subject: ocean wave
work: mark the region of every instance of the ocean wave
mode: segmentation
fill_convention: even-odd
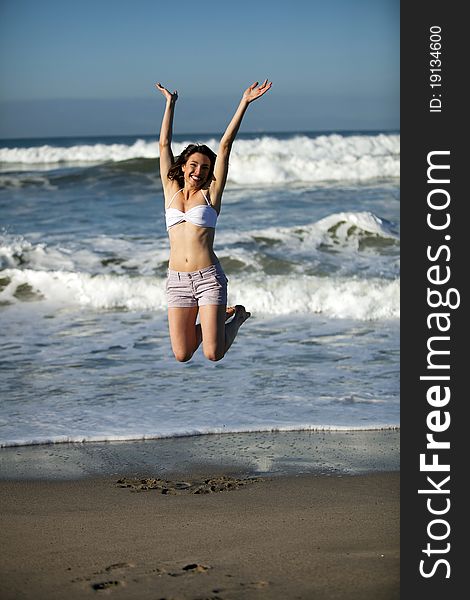
[[[331,214],[317,221],[299,226],[277,227],[272,227],[241,232],[221,232],[218,236],[218,243],[222,245],[234,245],[254,242],[261,248],[267,245],[272,247],[276,244],[282,247],[277,251],[284,256],[289,253],[327,247],[333,247],[337,250],[352,250],[360,251],[366,248],[378,248],[399,245],[399,236],[396,230],[396,225],[368,211],[347,211]]]
[[[362,320],[390,319],[399,318],[399,279],[389,280],[377,278],[363,279],[356,277],[320,277],[308,275],[265,275],[261,281],[259,274],[239,275],[229,284],[229,303],[247,305],[252,312],[262,315],[285,315],[295,313],[319,313],[335,318],[352,318]],[[28,301],[47,301],[64,305],[89,307],[95,309],[123,309],[131,311],[166,310],[165,278],[136,276],[94,275],[78,272],[5,269],[0,280],[0,303],[5,305]]]
[[[236,139],[231,156],[228,182],[239,185],[279,185],[299,182],[310,183],[325,181],[365,181],[378,178],[398,178],[400,171],[400,136],[396,134],[358,135],[345,136],[337,134],[313,136],[298,135],[285,139],[267,135],[252,139]],[[43,170],[72,166],[84,166],[108,164],[122,165],[124,169],[147,174],[153,169],[151,162],[157,163],[158,149],[156,142],[140,139],[131,144],[106,144],[100,143],[67,147],[58,147],[49,145],[21,148],[0,148],[0,163],[4,171],[7,166],[12,171],[19,166]],[[35,183],[29,174],[11,175],[4,181],[5,185],[18,187]],[[173,143],[174,154],[178,155],[191,140]],[[217,149],[218,139],[213,138],[201,141]],[[82,177],[96,177],[96,173],[90,173],[84,170]],[[155,163],[155,175],[159,172]],[[38,185],[44,182],[38,178]]]
[[[369,431],[397,431],[401,428],[395,424],[376,424],[369,427],[361,426],[349,426],[319,425],[297,425],[281,427],[258,427],[249,428],[203,427],[196,429],[189,429],[166,433],[126,434],[118,435],[114,434],[104,435],[83,434],[75,435],[56,435],[7,439],[0,441],[0,448],[37,445],[45,445],[67,443],[91,443],[110,442],[143,441],[162,439],[192,437],[206,435],[249,433],[290,432],[326,432]]]
[[[156,265],[160,264],[162,272],[166,270],[168,250],[167,241],[160,239],[151,244],[146,243],[138,244],[134,241],[123,239],[118,237],[100,236],[89,238],[78,243],[71,241],[67,243],[54,245],[43,242],[33,243],[24,237],[3,233],[0,237],[0,276],[2,270],[15,268],[51,271],[83,271],[93,275],[109,273],[118,274],[132,273],[136,272],[143,275],[154,274]]]
[[[300,226],[272,227],[240,231],[219,231],[217,239],[223,263],[231,257],[241,263],[237,271],[249,268],[260,270],[259,256],[269,252],[271,258],[278,256],[281,261],[289,257],[295,261],[299,256],[308,259],[316,249],[332,248],[337,252],[360,253],[364,250],[381,251],[399,247],[399,237],[394,224],[368,211],[358,212],[349,211],[331,214],[317,221]],[[0,235],[0,270],[14,267],[50,270],[63,270],[67,271],[82,270],[95,274],[107,272],[124,274],[128,271],[144,274],[153,274],[164,269],[167,261],[168,245],[166,238],[139,245],[134,241],[104,236],[82,240],[83,247],[52,246],[42,242],[34,244],[22,236],[14,236],[5,232]]]
[[[102,143],[90,144],[83,144],[66,147],[47,145],[27,147],[0,148],[0,163],[40,165],[78,164],[103,163],[109,161],[123,161],[138,158],[156,158],[158,154],[156,147],[156,142],[150,142],[140,139],[131,144],[106,144]]]
[[[0,189],[18,189],[31,187],[47,189],[48,190],[55,190],[56,186],[52,182],[50,178],[46,175],[35,174],[31,173],[9,173],[0,175]]]

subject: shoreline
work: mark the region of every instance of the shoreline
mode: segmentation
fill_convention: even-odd
[[[399,471],[399,450],[400,430],[381,430],[305,431],[230,433],[165,438],[139,441],[81,442],[22,446],[0,448],[0,480],[17,479],[71,479],[109,475],[183,475],[187,472],[230,472],[261,476],[312,474],[364,474],[376,471]]]

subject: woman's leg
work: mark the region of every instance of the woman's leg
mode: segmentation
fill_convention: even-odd
[[[210,360],[217,361],[223,358],[235,339],[240,327],[250,315],[243,306],[239,305],[235,306],[235,313],[231,321],[226,324],[227,314],[227,310],[225,305],[204,305],[199,307],[200,321],[204,355]]]
[[[201,325],[196,323],[198,307],[192,307],[188,308],[168,308],[168,319],[172,349],[176,359],[181,362],[185,362],[189,360],[201,343],[202,337]],[[224,322],[235,314],[235,307],[226,307],[224,315]]]
[[[172,348],[176,360],[183,362],[189,361],[201,342],[201,326],[196,324],[197,315],[199,310],[197,306],[192,307],[170,307],[168,310],[168,319],[170,336]]]

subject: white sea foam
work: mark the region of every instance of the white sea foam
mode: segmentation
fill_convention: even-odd
[[[300,135],[286,139],[264,136],[252,140],[240,139],[235,141],[230,163],[229,182],[244,185],[349,180],[364,180],[386,177],[399,177],[400,137],[390,134],[345,136],[335,134],[312,137]],[[78,145],[70,147],[58,147],[47,145],[23,148],[0,148],[0,163],[27,165],[34,167],[49,165],[52,169],[58,166],[96,164],[142,158],[158,159],[158,148],[156,142],[139,139],[132,144],[102,144]],[[173,143],[173,152],[178,155],[190,140]],[[218,139],[204,140],[209,146],[217,148]]]
[[[229,303],[248,305],[253,313],[285,315],[295,313],[320,313],[337,318],[351,318],[365,320],[399,318],[399,280],[319,277],[314,276],[268,275],[261,280],[258,275],[238,275],[229,286]],[[5,269],[1,275],[9,281],[0,293],[0,301],[14,303],[22,301],[21,291],[28,290],[28,300],[33,295],[40,299],[65,305],[90,307],[96,309],[108,309],[123,308],[131,311],[166,310],[165,280],[161,278],[102,275],[95,276],[78,272]]]
[[[44,243],[33,244],[22,236],[1,235],[0,238],[0,269],[13,268],[21,264],[26,263],[36,269],[74,269],[78,259],[86,253],[89,257],[90,252],[83,251],[72,258],[70,251],[64,248],[48,246]]]
[[[15,302],[19,286],[28,286],[31,292],[41,298],[49,301],[72,306],[85,306],[97,309],[125,308],[129,310],[136,310],[163,309],[165,303],[163,280],[154,281],[150,278],[103,275],[94,276],[84,273],[61,271],[53,271],[5,269],[2,276],[10,279],[10,283],[4,288],[0,295],[0,300]]]
[[[360,240],[364,237],[374,237],[399,241],[399,237],[391,224],[370,212],[363,212],[343,212],[331,214],[317,221],[296,226],[281,227],[281,226],[237,232],[219,232],[217,240],[219,244],[226,245],[263,239],[280,242],[285,246],[285,250],[302,248],[311,250],[333,240],[343,248],[357,248]]]
[[[295,182],[313,182],[325,180],[364,180],[380,177],[399,177],[399,135],[382,135],[375,136],[350,136],[332,135],[313,138],[298,136],[288,140],[265,137],[254,141],[248,140],[239,140],[233,151],[230,166],[229,177],[230,181],[241,184],[274,183],[279,184]]]
[[[15,236],[4,233],[0,238],[0,269],[13,268],[20,266],[26,267],[36,270],[83,271],[92,274],[103,273],[111,269],[113,273],[124,273],[129,270],[136,271],[143,275],[151,274],[158,263],[167,260],[168,250],[167,241],[161,239],[151,243],[144,241],[140,245],[133,241],[107,236],[98,236],[81,240],[81,246],[69,241],[68,245],[62,244],[54,245],[41,242],[34,244],[22,236]]]
[[[347,239],[355,229],[367,233],[385,238],[398,239],[398,235],[393,231],[390,224],[370,212],[365,211],[363,212],[344,212],[331,214],[315,223],[315,227],[324,232],[330,231],[332,227],[335,227],[335,234],[338,238]]]
[[[400,311],[399,304],[400,285],[398,280],[342,278],[323,278],[312,276],[295,277],[270,275],[260,282],[258,277],[242,278],[230,286],[230,304],[244,304],[259,314],[272,314],[285,315],[295,313],[319,313],[336,318],[350,318],[364,320],[399,318]]]
[[[0,237],[0,269],[22,267],[36,270],[81,271],[92,274],[126,274],[130,270],[141,275],[152,275],[157,266],[167,262],[168,256],[168,242],[166,238],[157,238],[151,244],[147,239],[141,242],[108,236],[96,236],[81,240],[80,245],[73,243],[52,245],[41,242],[34,244],[24,237],[2,233]],[[306,223],[301,226],[271,227],[241,231],[220,230],[217,235],[217,243],[220,248],[219,254],[221,258],[228,257],[237,259],[248,266],[258,270],[260,266],[257,256],[264,245],[276,245],[275,254],[281,258],[301,256],[300,271],[304,260],[309,260],[313,252],[321,246],[334,244],[336,252],[358,252],[360,243],[364,238],[399,241],[393,225],[371,213],[365,211],[335,213],[311,223]]]
[[[369,212],[343,212],[330,215],[318,221],[297,227],[274,227],[238,232],[219,232],[220,259],[235,260],[246,266],[232,277],[229,271],[229,303],[244,304],[259,314],[321,313],[335,318],[386,319],[399,317],[399,288],[398,269],[393,262],[385,274],[376,254],[359,261],[359,242],[365,237],[396,240],[397,236],[390,224]],[[26,300],[42,300],[75,306],[85,306],[97,309],[164,310],[166,306],[164,271],[168,251],[166,238],[151,244],[103,236],[82,240],[79,247],[48,246],[44,243],[34,244],[24,238],[4,234],[0,240],[0,266],[2,273],[0,300],[4,303],[17,303]],[[348,273],[318,276],[307,270],[311,262],[326,260],[315,250],[323,245],[333,246],[336,254],[342,251],[350,264]],[[262,260],[289,260],[297,265],[287,273],[264,273]],[[360,264],[356,273],[354,264]],[[368,277],[363,276],[367,266]]]
[[[158,157],[157,146],[156,142],[148,142],[140,139],[131,145],[121,144],[86,144],[64,147],[47,145],[28,147],[0,148],[0,163],[39,165],[78,164],[101,163],[111,161],[121,161],[136,158],[154,158]]]
[[[371,426],[341,426],[325,424],[312,425],[276,427],[272,426],[248,428],[244,427],[240,428],[234,427],[230,428],[220,427],[203,427],[194,429],[180,429],[180,431],[155,433],[96,435],[92,434],[40,436],[28,438],[5,439],[0,441],[0,448],[20,446],[71,443],[82,443],[137,441],[199,436],[203,435],[249,433],[282,432],[309,431],[313,432],[358,431],[383,431],[388,430],[393,431],[400,430],[398,425],[384,423]]]

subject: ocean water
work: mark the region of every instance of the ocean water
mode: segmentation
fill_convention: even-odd
[[[387,132],[307,133],[239,135],[235,142],[214,247],[229,280],[229,304],[244,304],[252,314],[224,359],[214,364],[205,359],[200,349],[188,364],[174,361],[168,334],[164,288],[169,247],[164,222],[163,196],[158,169],[158,145],[151,136],[0,141],[0,445],[5,446],[58,442],[146,439],[208,433],[277,430],[335,430],[397,428],[399,424],[399,234],[399,134]],[[174,136],[174,154],[194,140],[217,149],[217,135]]]

